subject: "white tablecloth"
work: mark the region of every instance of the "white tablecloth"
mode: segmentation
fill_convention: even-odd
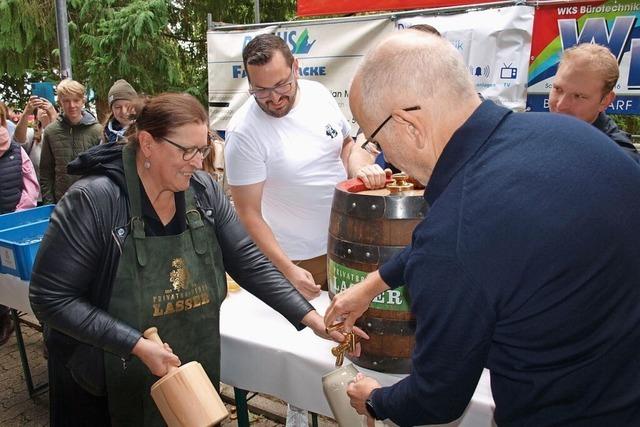
[[[333,343],[319,338],[308,328],[299,332],[281,316],[248,292],[243,290],[230,294],[221,306],[221,378],[224,383],[247,390],[265,393],[282,399],[296,406],[331,417],[331,412],[322,390],[321,376],[335,369],[335,359],[330,352]],[[493,419],[494,404],[490,388],[489,371],[484,370],[470,404],[462,418],[452,425],[466,427],[483,427],[494,426]],[[377,379],[384,386],[392,385],[406,375],[386,374],[357,367],[362,372]],[[327,293],[323,292],[321,296],[311,302],[321,315],[330,303]],[[350,363],[346,358],[344,363]]]
[[[24,281],[15,276],[7,274],[0,274],[0,304],[7,306],[32,315],[33,313],[29,301],[28,291],[29,282]]]
[[[318,338],[308,327],[299,332],[281,316],[248,292],[242,290],[230,294],[222,305],[220,325],[221,337],[221,379],[224,383],[250,391],[266,393],[280,398],[296,406],[331,417],[331,412],[322,391],[321,376],[335,369],[335,359],[329,352],[334,343]],[[471,402],[461,419],[449,425],[465,427],[485,427],[494,426],[493,419],[494,404],[490,388],[489,372],[484,370]],[[32,313],[28,297],[28,283],[13,275],[0,274],[0,303],[26,313]],[[384,386],[392,385],[405,375],[386,374],[357,367],[360,371],[375,378]],[[311,302],[319,313],[323,314],[329,303],[327,292]],[[350,363],[346,358],[344,363]]]

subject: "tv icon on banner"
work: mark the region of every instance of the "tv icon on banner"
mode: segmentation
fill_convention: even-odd
[[[500,78],[503,79],[516,79],[517,77],[517,68],[511,66],[512,64],[507,65],[503,64],[505,66],[500,69]]]

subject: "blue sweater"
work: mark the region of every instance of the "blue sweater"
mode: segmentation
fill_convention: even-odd
[[[379,269],[384,281],[392,287],[407,283],[417,324],[412,374],[393,386],[374,391],[372,398],[376,413],[403,426],[448,422],[460,416],[471,398],[484,366],[490,370],[498,426],[640,426],[640,179],[640,168],[601,132],[574,118],[548,113],[513,113],[486,100],[451,138],[433,172],[425,197],[431,207],[425,219],[415,230],[410,247]]]

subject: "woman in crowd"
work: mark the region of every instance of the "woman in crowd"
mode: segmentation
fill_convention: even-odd
[[[130,124],[130,110],[132,102],[138,97],[137,93],[129,83],[125,79],[120,79],[113,84],[108,93],[108,101],[110,110],[110,114],[104,123],[103,136],[101,143],[115,143],[124,139],[124,136]]]
[[[8,131],[9,137],[12,138],[15,130],[15,125],[12,121],[10,112],[8,106],[4,102],[0,101],[0,126],[6,128]]]
[[[31,208],[36,206],[36,200],[39,194],[39,186],[33,166],[26,152],[14,141],[10,139],[9,132],[6,127],[0,125],[0,214],[8,213]],[[10,316],[9,307],[0,304],[0,346],[6,343],[14,331],[14,323]]]
[[[69,165],[70,173],[86,175],[71,188],[57,205],[35,261],[30,288],[31,304],[37,316],[46,326],[45,335],[49,353],[50,414],[52,426],[89,425],[123,425],[148,426],[163,425],[160,416],[149,396],[149,388],[171,365],[178,366],[183,361],[199,360],[215,385],[219,384],[219,308],[226,294],[225,270],[241,285],[278,311],[298,329],[309,326],[319,335],[326,337],[322,319],[307,302],[258,249],[246,233],[219,185],[201,169],[203,160],[212,148],[207,126],[207,114],[196,99],[187,94],[162,94],[134,107],[137,117],[128,134],[127,144],[110,144],[93,147]],[[161,336],[171,347],[144,338],[141,332],[152,326],[157,327]]]
[[[222,183],[224,174],[224,140],[214,131],[210,131],[212,143],[212,147],[208,156],[203,159],[203,170],[211,175],[216,182]]]

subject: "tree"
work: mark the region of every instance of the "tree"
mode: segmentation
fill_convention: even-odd
[[[622,130],[628,132],[632,135],[640,135],[640,116],[636,115],[610,115]],[[636,143],[640,143],[640,139],[632,141]]]
[[[186,91],[197,97],[206,105],[207,92],[206,47],[207,14],[211,12],[213,21],[240,24],[254,22],[254,0],[67,0],[73,77],[95,91],[99,115],[105,112],[107,91],[117,78],[126,78],[139,92],[154,94],[164,91]],[[0,97],[13,102],[18,92],[22,94],[25,82],[48,77],[57,79],[59,63],[56,37],[55,0],[0,0],[0,72],[0,76],[6,75],[0,82]],[[261,3],[261,20],[267,22],[289,20],[295,16],[295,0],[274,0]]]
[[[189,85],[184,70],[186,65],[181,62],[179,41],[170,36],[169,22],[170,2],[163,0],[105,1],[100,0],[73,1],[79,6],[78,15],[78,30],[74,37],[82,48],[83,58],[76,61],[89,86],[95,90],[100,101],[98,105],[99,115],[106,108],[106,95],[113,82],[119,78],[125,78],[139,91],[149,94],[170,90],[185,90]]]
[[[54,53],[57,46],[54,7],[54,0],[0,0],[0,75],[6,74],[15,78],[24,74],[25,70],[38,69],[52,69],[57,67],[59,63],[57,57]]]

